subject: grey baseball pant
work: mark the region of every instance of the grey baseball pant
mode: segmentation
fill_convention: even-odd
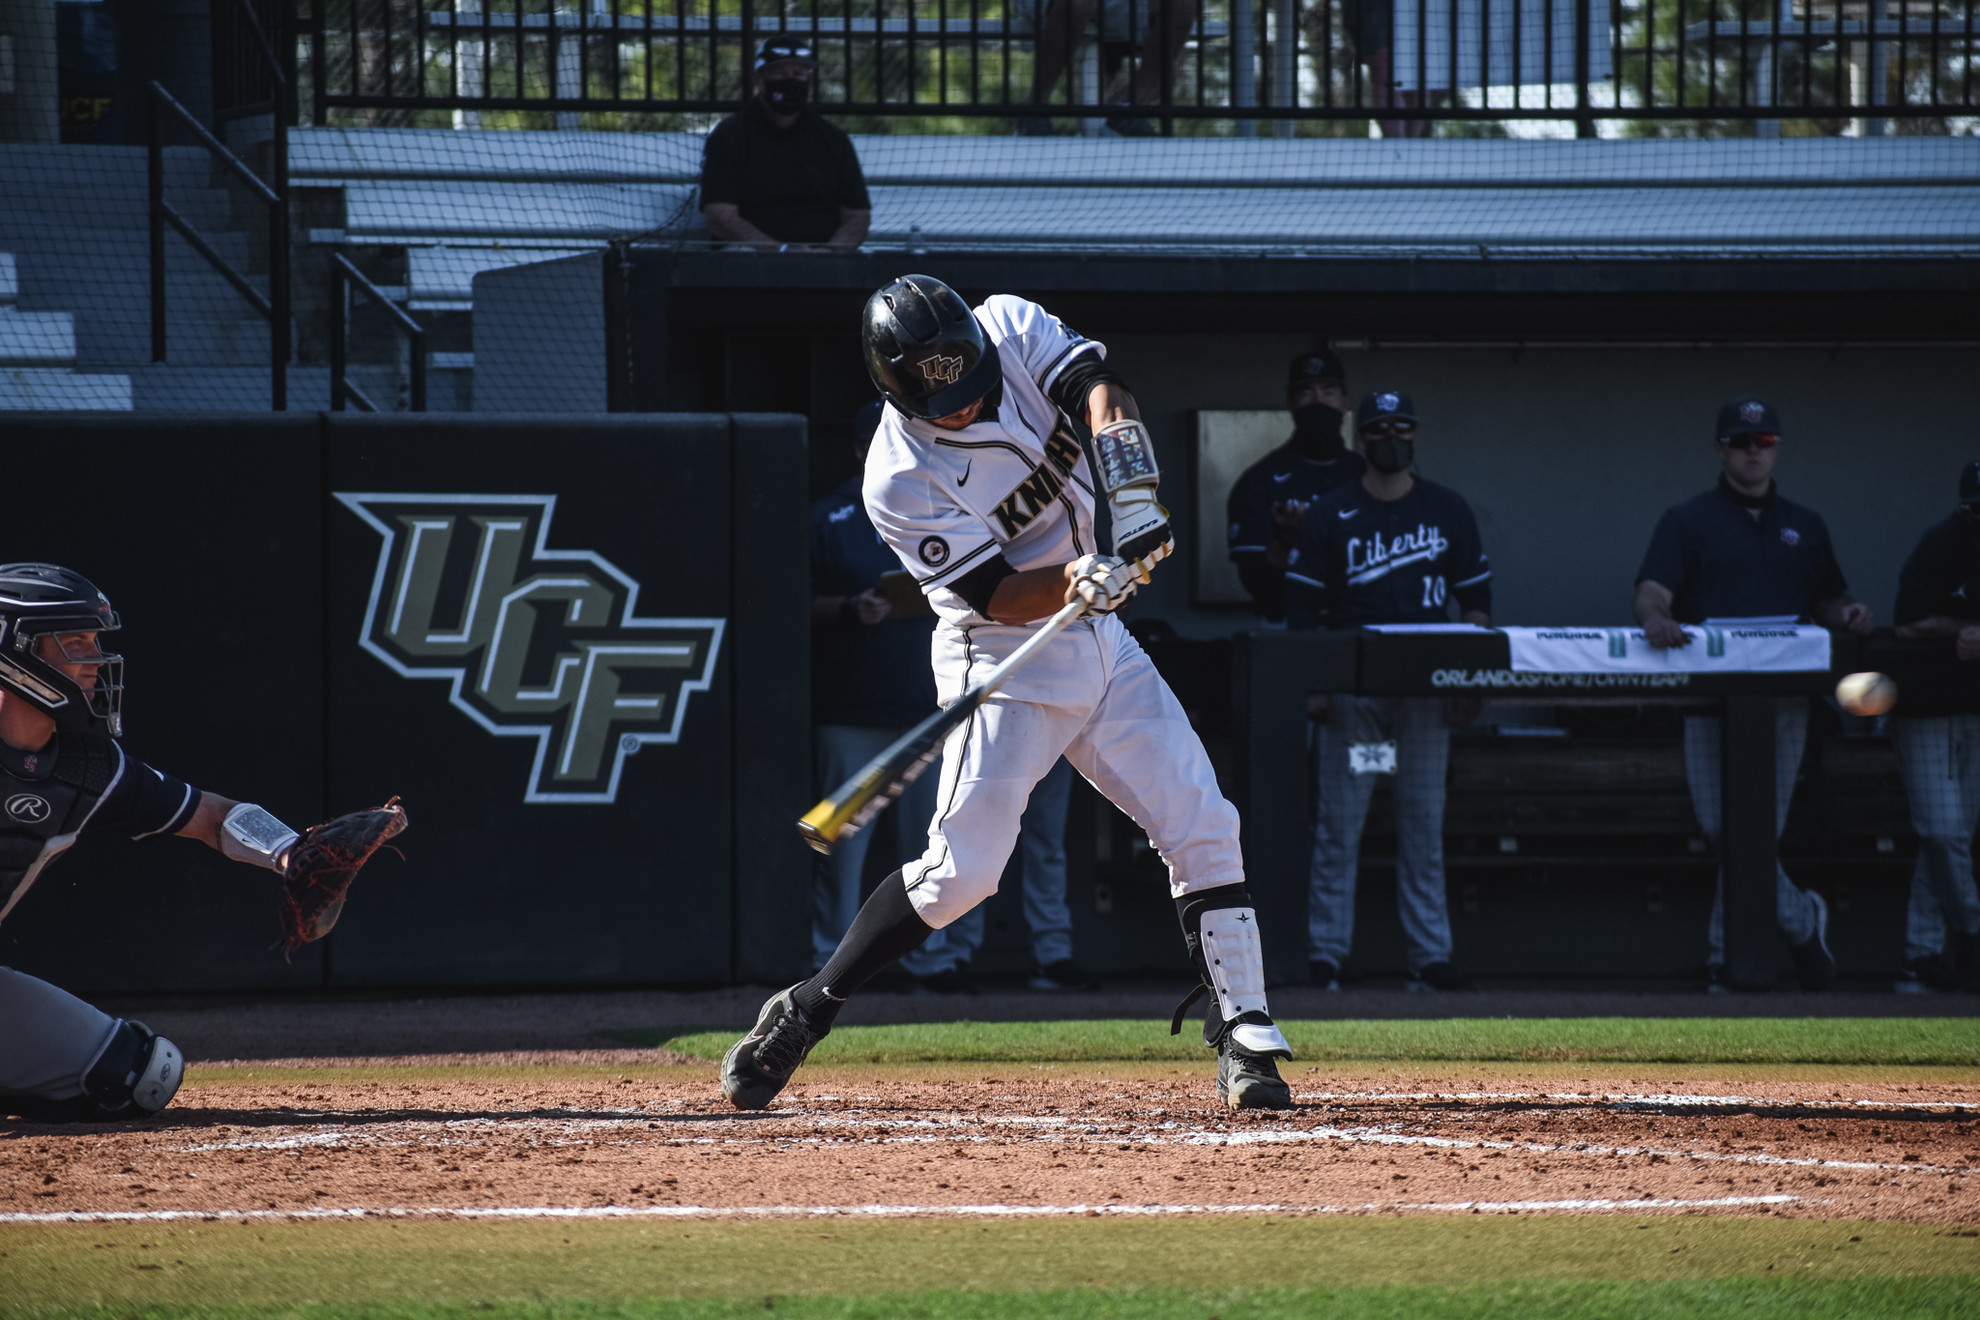
[[[1913,873],[1907,917],[1906,956],[1909,961],[1942,953],[1949,928],[1965,934],[1980,930],[1980,892],[1976,892],[1971,843],[1980,814],[1980,714],[1892,719],[1891,726],[1914,829],[1919,837],[1919,852]]]
[[[1699,825],[1716,852],[1720,844],[1722,796],[1722,720],[1716,716],[1687,716],[1684,721],[1684,758],[1690,794]],[[1777,701],[1775,728],[1775,792],[1776,838],[1784,827],[1807,735],[1807,706],[1805,698],[1795,697]],[[1817,916],[1813,896],[1795,885],[1776,862],[1777,923],[1791,944],[1803,944],[1817,933]],[[1708,931],[1708,967],[1724,965],[1723,904],[1724,873],[1720,866]]]
[[[1352,748],[1395,742],[1394,792],[1397,836],[1398,903],[1412,975],[1431,963],[1450,961],[1452,951],[1443,854],[1443,821],[1449,753],[1448,703],[1445,699],[1424,697],[1366,697],[1341,694],[1333,696],[1334,721],[1316,726],[1318,769],[1318,811],[1310,875],[1309,910],[1310,957],[1344,963],[1352,944],[1359,843],[1377,776],[1352,769]]]
[[[117,1021],[73,995],[34,977],[0,966],[0,1095],[41,1097],[52,1100],[72,1099],[84,1093],[83,1080],[108,1043]]]

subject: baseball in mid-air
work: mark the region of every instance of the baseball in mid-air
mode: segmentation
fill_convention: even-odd
[[[1861,672],[1847,675],[1839,681],[1836,690],[1837,703],[1849,714],[1861,716],[1878,716],[1892,709],[1897,701],[1898,689],[1894,681],[1886,675],[1874,672]]]

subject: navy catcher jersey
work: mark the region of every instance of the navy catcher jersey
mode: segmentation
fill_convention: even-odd
[[[114,740],[99,734],[78,738],[58,734],[58,741],[42,752],[26,753],[0,744],[0,920],[4,919],[43,871],[84,832],[115,832],[138,838],[181,830],[197,809],[201,794],[189,785],[128,757]]]
[[[1286,574],[1288,627],[1348,628],[1370,624],[1447,622],[1453,601],[1461,610],[1490,612],[1489,569],[1472,510],[1462,496],[1450,489],[1418,477],[1407,494],[1393,502],[1376,499],[1359,480],[1337,488],[1307,508]]]

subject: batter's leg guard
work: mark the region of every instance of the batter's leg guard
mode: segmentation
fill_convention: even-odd
[[[103,1122],[146,1118],[169,1105],[184,1077],[183,1055],[176,1045],[140,1023],[119,1020],[83,1079],[83,1096],[59,1100],[30,1097],[0,1098],[0,1111],[38,1122]]]
[[[1268,1013],[1256,911],[1243,884],[1236,884],[1188,894],[1177,900],[1185,941],[1202,982],[1178,1008],[1172,1023],[1172,1034],[1179,1034],[1184,1013],[1205,992],[1215,996],[1204,1017],[1204,1039],[1219,1055],[1218,1098],[1231,1108],[1291,1108],[1290,1090],[1277,1073],[1276,1058],[1291,1058],[1290,1046]]]

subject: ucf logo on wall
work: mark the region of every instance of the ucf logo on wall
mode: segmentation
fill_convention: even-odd
[[[535,738],[536,752],[523,800],[530,803],[602,803],[615,801],[625,758],[645,744],[678,742],[690,694],[708,689],[722,642],[724,619],[640,617],[640,584],[595,551],[548,548],[556,496],[336,492],[336,498],[383,538],[359,640],[362,647],[403,677],[450,680],[450,702],[495,736]]]

